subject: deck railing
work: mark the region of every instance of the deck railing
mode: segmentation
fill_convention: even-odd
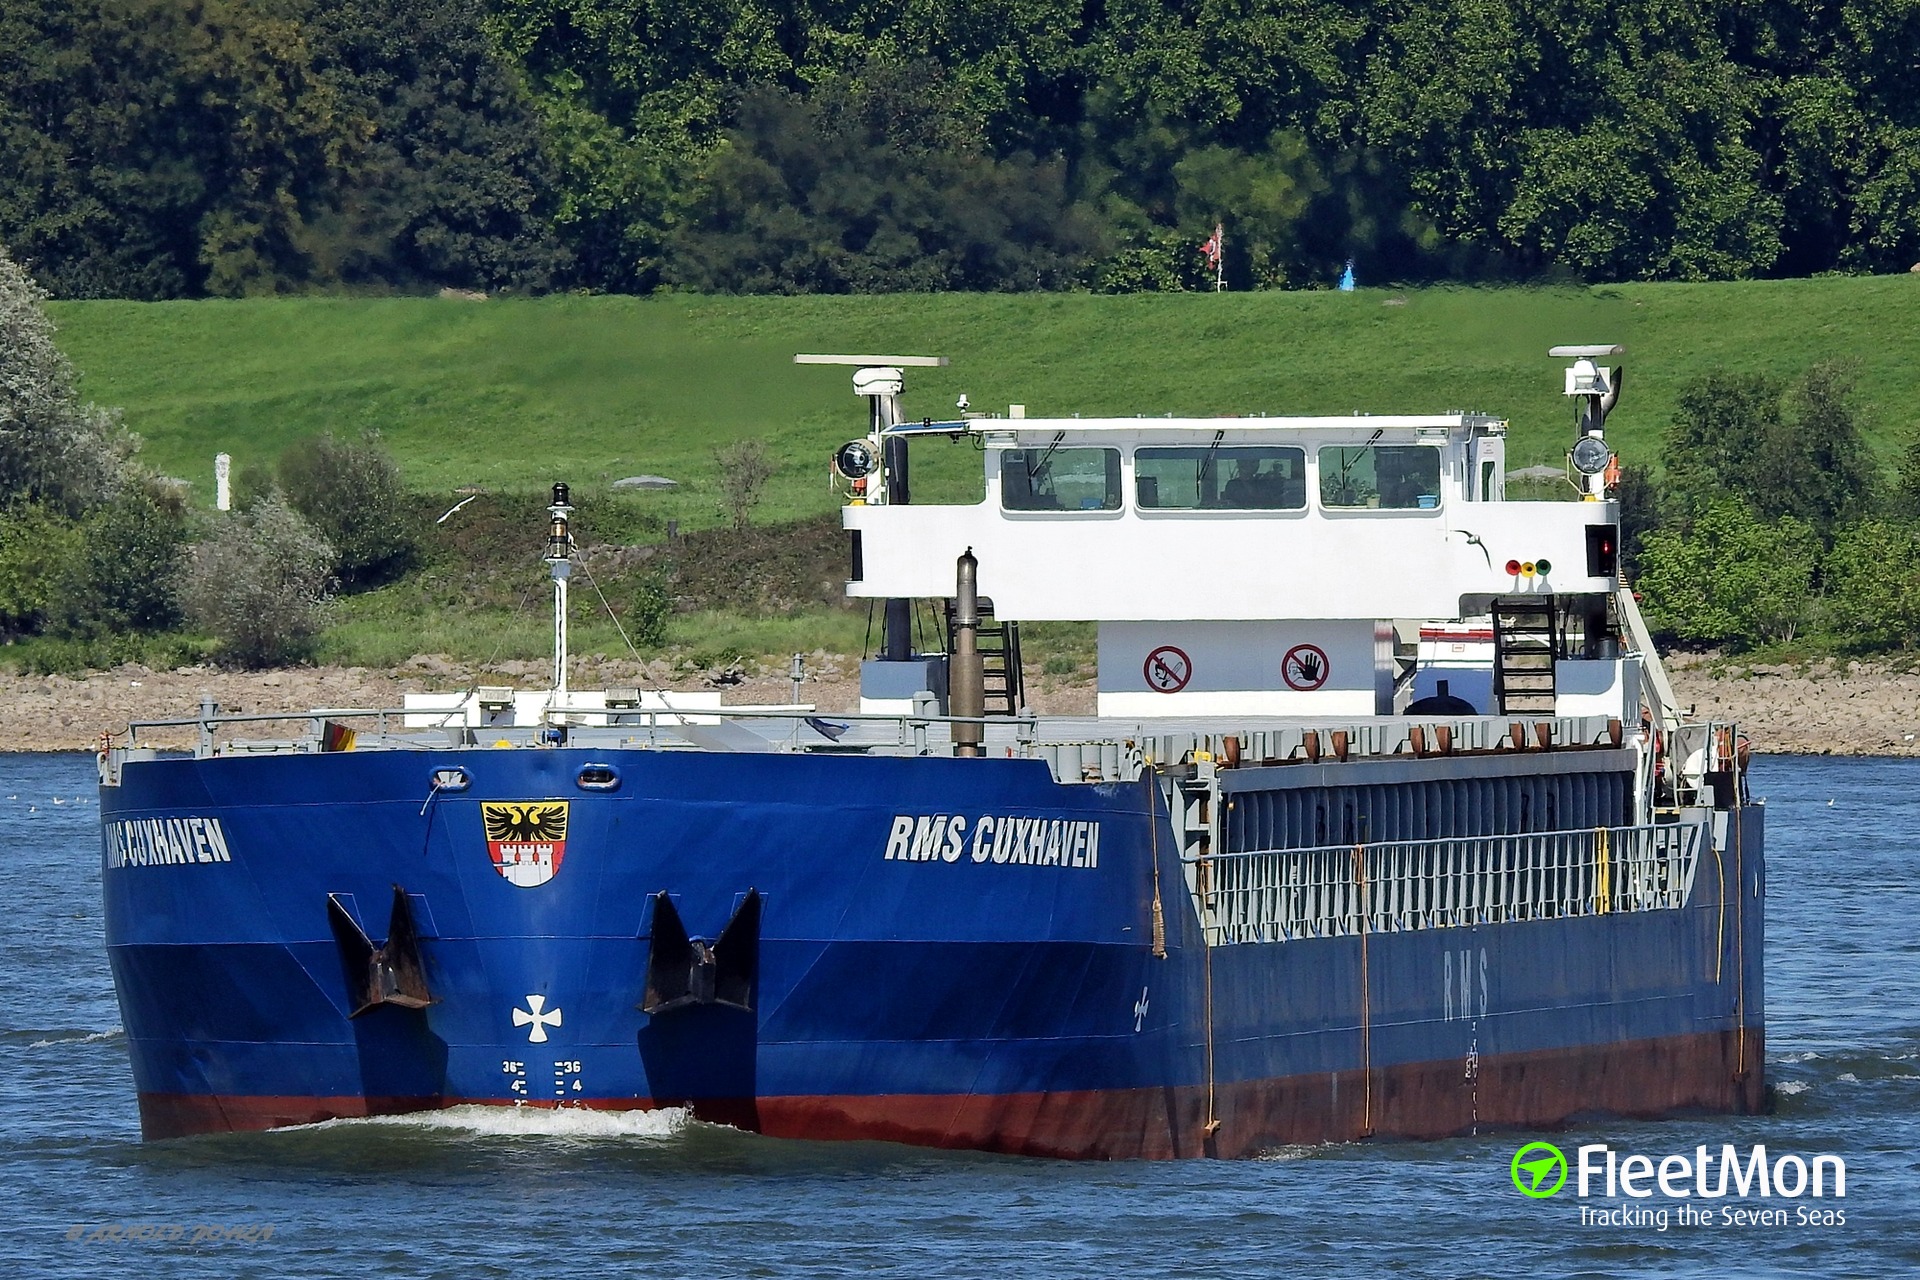
[[[1268,942],[1536,920],[1681,908],[1691,896],[1703,829],[1699,822],[1205,855],[1193,860],[1198,905],[1212,945]]]

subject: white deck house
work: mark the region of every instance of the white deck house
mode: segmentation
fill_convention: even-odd
[[[857,478],[842,520],[854,539],[850,596],[884,599],[952,597],[956,559],[970,548],[978,561],[979,588],[1001,620],[1085,620],[1099,623],[1099,709],[1102,716],[1381,715],[1396,710],[1395,630],[1417,638],[1419,624],[1487,617],[1498,602],[1553,598],[1603,620],[1616,592],[1617,503],[1599,498],[1564,503],[1503,501],[1505,421],[1482,415],[1090,419],[970,418],[954,422],[899,422],[899,369],[862,367],[855,388],[874,402],[870,477]],[[970,437],[984,451],[985,499],[971,506],[901,503],[887,471],[903,467],[907,441]],[[1584,655],[1558,654],[1557,713],[1624,715],[1639,699],[1637,668],[1595,634]]]

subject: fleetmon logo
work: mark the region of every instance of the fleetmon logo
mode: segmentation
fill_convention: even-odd
[[[1513,1183],[1522,1194],[1532,1198],[1547,1198],[1555,1194],[1564,1184],[1568,1175],[1568,1162],[1566,1156],[1554,1145],[1544,1142],[1533,1142],[1522,1147],[1515,1154],[1511,1163],[1510,1172]]]

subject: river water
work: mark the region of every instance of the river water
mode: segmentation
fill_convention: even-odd
[[[1570,1154],[1583,1142],[1654,1155],[1764,1143],[1774,1153],[1836,1153],[1846,1160],[1846,1197],[1709,1202],[1705,1225],[1681,1225],[1678,1200],[1613,1201],[1560,1196],[1534,1201],[1515,1192],[1508,1165],[1529,1134],[1288,1149],[1258,1161],[1089,1164],[936,1152],[884,1145],[773,1141],[664,1114],[516,1113],[485,1109],[150,1144],[141,1143],[128,1062],[102,942],[97,821],[90,756],[0,756],[0,850],[11,868],[0,980],[0,1044],[10,1081],[0,1119],[1,1246],[14,1274],[66,1277],[134,1267],[161,1276],[535,1276],[625,1274],[668,1277],[896,1275],[908,1277],[1057,1276],[1912,1276],[1920,1265],[1920,761],[1760,758],[1753,789],[1768,798],[1768,1068],[1778,1103],[1770,1116],[1595,1123],[1549,1137]],[[1718,1208],[1785,1208],[1785,1223],[1727,1223]],[[1845,1223],[1800,1222],[1798,1210],[1841,1211]],[[1668,1205],[1668,1224],[1618,1219]]]

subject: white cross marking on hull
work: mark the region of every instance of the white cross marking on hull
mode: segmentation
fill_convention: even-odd
[[[545,1010],[546,996],[537,994],[530,994],[526,997],[527,1009],[515,1008],[513,1012],[513,1022],[516,1027],[530,1027],[529,1038],[531,1043],[543,1043],[548,1040],[547,1025],[562,1026],[563,1017],[561,1009],[557,1006],[549,1011]]]

